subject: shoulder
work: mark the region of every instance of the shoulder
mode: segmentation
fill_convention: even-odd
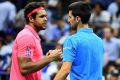
[[[11,10],[15,10],[16,9],[14,4],[9,1],[7,1],[2,4],[7,6],[5,7]]]
[[[101,38],[94,33],[95,38],[98,42],[99,41],[103,42],[104,39]]]
[[[112,38],[112,42],[113,41],[117,43],[120,43],[120,39],[116,38]]]
[[[68,37],[67,38],[64,42],[64,45],[76,46],[78,42],[75,34],[73,35],[72,35]]]
[[[110,13],[109,12],[104,10],[103,12],[102,10],[102,15],[110,16]]]
[[[24,36],[29,35],[27,36],[32,36],[32,32],[25,28],[19,32],[17,36],[18,37]]]
[[[102,47],[100,48],[104,50],[105,40],[100,38],[101,37],[96,36],[99,38],[95,40],[97,43],[98,44]]]
[[[33,34],[31,33],[33,32],[28,31],[30,30],[24,29],[23,30],[19,32],[16,38],[16,41],[28,41],[28,42],[33,40],[34,38]]]
[[[68,41],[74,41],[76,38],[76,34],[72,35],[66,38],[65,42]]]
[[[108,7],[108,8],[112,8],[117,6],[116,2],[111,3]]]
[[[111,16],[111,14],[107,11],[102,11],[101,15],[105,21],[106,20],[109,21]]]

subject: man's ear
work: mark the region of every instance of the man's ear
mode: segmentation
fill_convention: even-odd
[[[80,20],[82,19],[78,16],[76,16],[76,22],[82,21]]]
[[[33,17],[30,16],[29,18],[29,22],[33,23],[34,21]]]

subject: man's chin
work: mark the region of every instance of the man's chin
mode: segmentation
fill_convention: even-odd
[[[47,28],[45,27],[41,27],[40,30],[45,30]]]

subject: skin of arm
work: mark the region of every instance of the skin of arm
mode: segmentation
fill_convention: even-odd
[[[21,74],[24,76],[25,76],[29,74],[37,71],[41,69],[47,65],[49,63],[55,60],[59,60],[61,58],[61,54],[59,52],[61,51],[55,50],[53,51],[50,52],[52,53],[48,53],[50,54],[46,56],[42,59],[38,61],[34,62],[29,58],[23,57],[18,57],[18,61]]]
[[[63,64],[60,70],[55,77],[54,80],[66,80],[66,78],[68,75],[71,69],[72,63],[73,62],[63,62]]]

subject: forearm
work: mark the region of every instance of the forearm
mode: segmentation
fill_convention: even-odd
[[[63,64],[60,70],[55,77],[54,80],[66,80],[67,77],[71,69],[72,62],[63,62]]]
[[[46,65],[52,61],[53,61],[53,58],[48,56],[47,56],[42,59],[36,62],[28,62],[22,65],[21,68],[22,68],[21,71],[22,75],[26,75],[31,73],[34,72],[35,72],[41,69],[46,66]]]
[[[64,70],[65,71],[59,71],[55,77],[54,80],[66,80],[67,76],[68,76],[69,72],[68,72]]]

